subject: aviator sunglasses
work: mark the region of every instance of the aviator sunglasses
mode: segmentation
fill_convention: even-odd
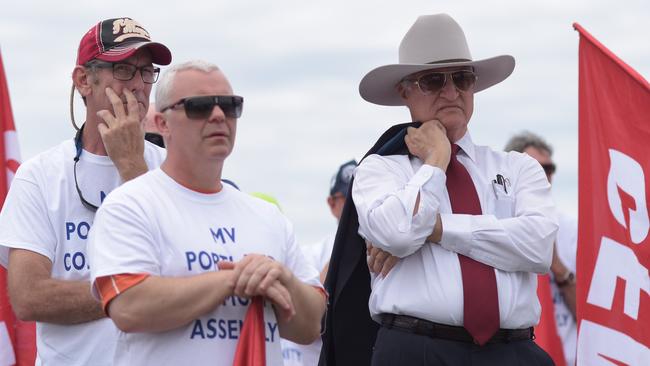
[[[461,71],[445,72],[435,72],[427,73],[412,79],[404,79],[403,82],[416,84],[423,94],[433,94],[439,92],[446,84],[449,76],[457,89],[464,92],[470,89],[475,84],[477,77],[473,71],[467,70],[459,70]]]
[[[160,110],[161,113],[169,109],[176,109],[182,105],[188,119],[207,119],[212,113],[215,106],[218,106],[223,112],[226,117],[233,118],[240,118],[242,113],[243,105],[243,97],[231,95],[229,96],[223,96],[214,95],[210,96],[194,96],[181,99],[177,102]]]

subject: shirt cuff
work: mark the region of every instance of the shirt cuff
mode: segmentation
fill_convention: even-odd
[[[451,251],[468,256],[471,251],[471,244],[472,236],[471,225],[472,215],[460,214],[440,214],[443,233],[439,244],[444,248]]]

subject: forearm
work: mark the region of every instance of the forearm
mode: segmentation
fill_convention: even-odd
[[[576,286],[575,282],[566,285],[560,288],[565,304],[572,314],[574,319],[576,319]]]
[[[160,332],[180,327],[220,306],[227,297],[232,295],[234,282],[227,271],[217,271],[189,277],[174,278],[151,276],[139,284],[128,289],[111,301],[108,310],[109,315],[120,329],[126,332]]]
[[[48,278],[39,280],[26,284],[15,286],[10,283],[9,289],[12,306],[20,320],[44,322],[65,325],[83,323],[99,319],[105,316],[101,308],[101,304],[91,296],[89,282],[81,281],[67,281]]]
[[[295,310],[295,315],[288,321],[278,316],[280,335],[284,338],[300,344],[309,344],[316,340],[320,334],[321,320],[324,313],[326,305],[325,298],[317,289],[300,281],[294,277],[291,284],[288,288],[292,298]]]
[[[515,217],[506,219],[498,219],[493,215],[441,214],[441,222],[444,229],[440,243],[444,248],[466,256],[499,269],[510,272],[521,271],[539,273],[548,273],[550,266],[557,224],[552,220],[540,215]]]
[[[375,166],[371,163],[367,170],[363,170],[364,164],[361,164],[356,176],[352,191],[359,219],[359,233],[376,247],[398,257],[405,257],[420,249],[425,243],[428,236],[432,233],[440,205],[439,197],[443,195],[445,178],[443,172],[428,165],[424,165],[412,176],[398,174],[392,171],[401,168],[381,165]]]

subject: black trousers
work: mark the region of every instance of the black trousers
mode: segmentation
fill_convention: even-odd
[[[507,343],[498,343],[488,344],[482,347],[474,344],[433,338],[427,336],[414,334],[400,330],[381,327],[378,333],[373,352],[371,366],[474,366],[554,366],[551,357],[531,340],[514,341]]]

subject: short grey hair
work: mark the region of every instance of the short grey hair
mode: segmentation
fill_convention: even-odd
[[[511,151],[524,152],[525,148],[532,147],[540,150],[547,151],[551,155],[553,154],[553,150],[551,146],[541,137],[531,132],[527,131],[524,131],[515,135],[508,141],[504,149],[507,152]]]
[[[160,112],[161,109],[167,106],[172,101],[169,101],[169,95],[172,89],[175,77],[178,72],[188,70],[196,70],[208,73],[215,71],[220,71],[219,67],[212,63],[202,60],[193,60],[174,65],[166,69],[166,70],[159,79],[156,87],[155,100],[156,111]]]

